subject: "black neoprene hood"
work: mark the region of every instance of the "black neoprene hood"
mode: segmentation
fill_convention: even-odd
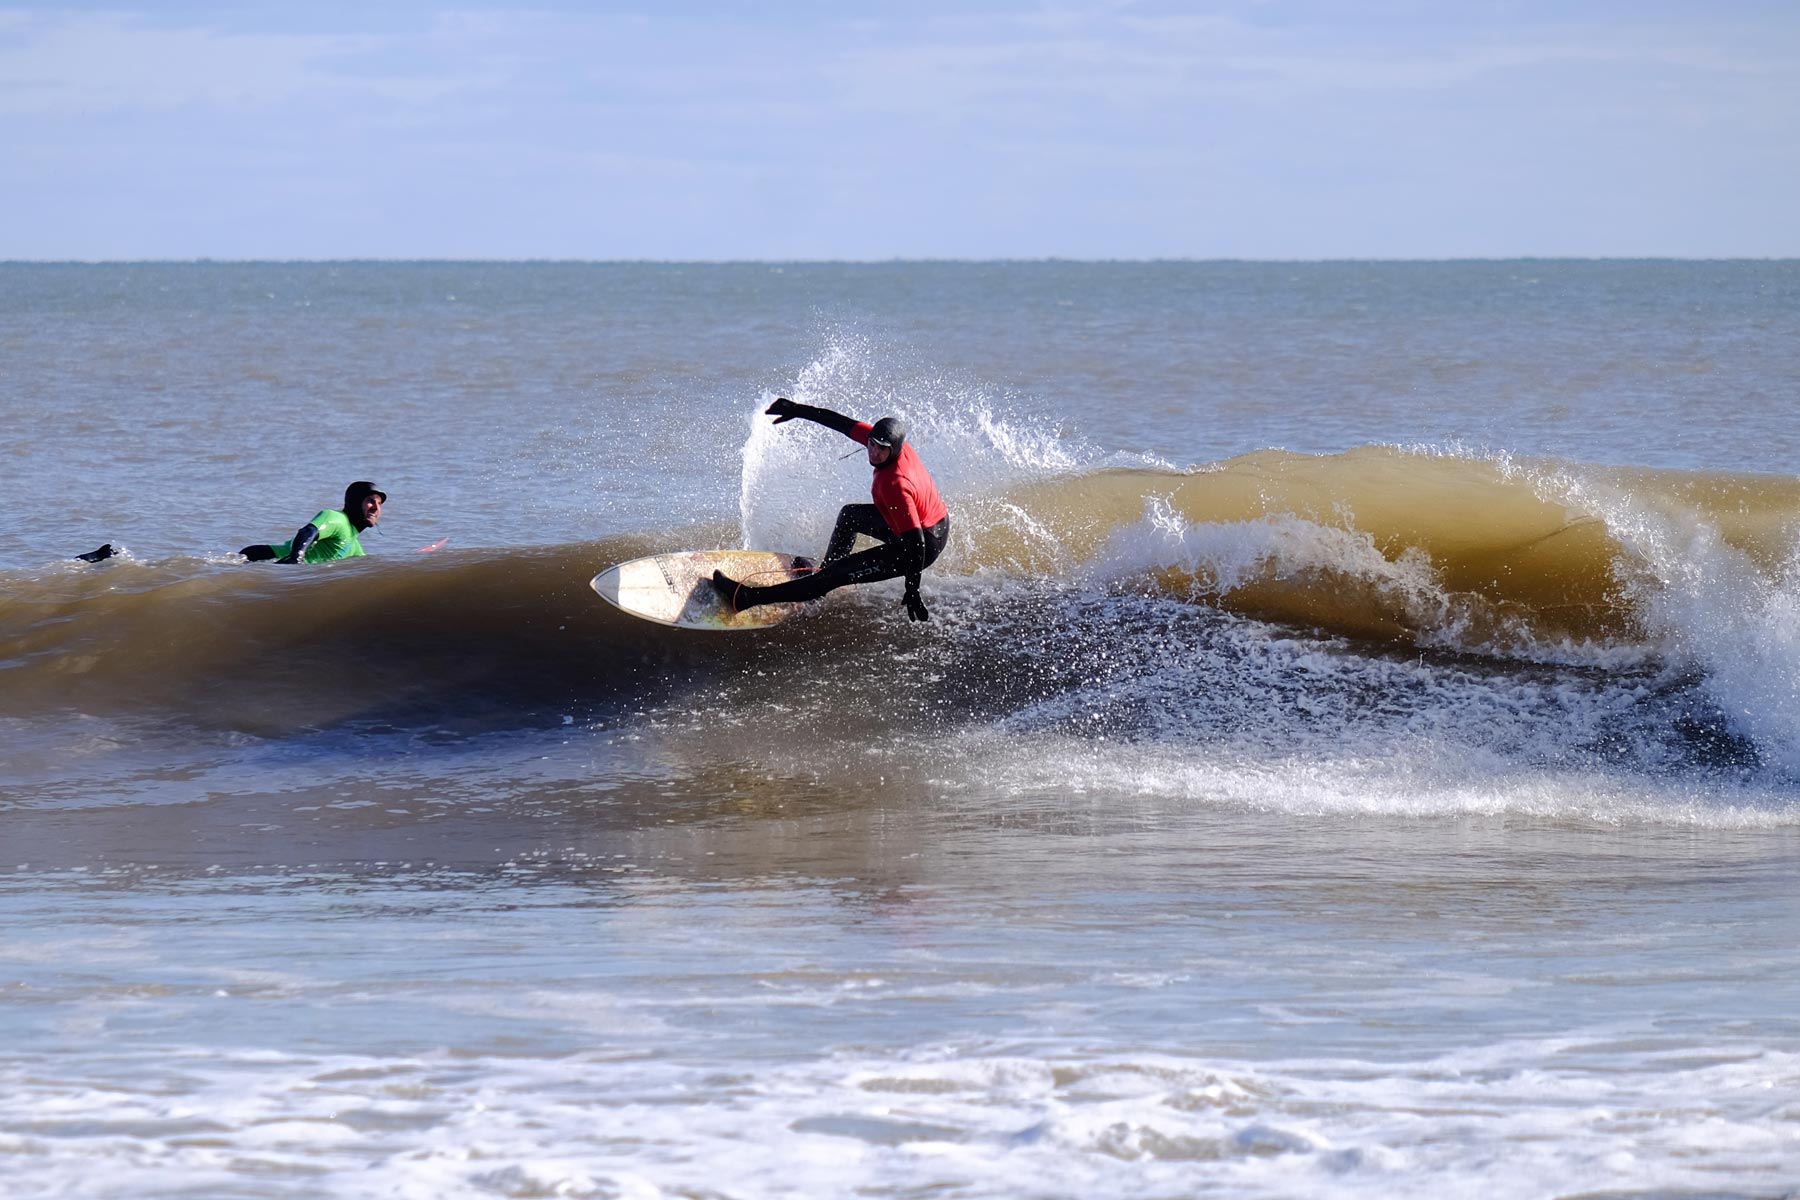
[[[384,504],[388,498],[386,493],[379,490],[371,481],[355,481],[347,487],[344,496],[343,510],[349,512],[354,510],[367,495],[379,496]]]
[[[892,449],[897,449],[906,437],[906,426],[900,418],[886,415],[873,424],[869,436],[869,440]]]

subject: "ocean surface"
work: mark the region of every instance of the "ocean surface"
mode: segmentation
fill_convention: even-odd
[[[0,264],[0,1190],[9,1197],[264,1198],[1285,1197],[1770,1200],[1800,1191],[1800,262],[1522,262],[1294,264]],[[600,602],[587,581],[610,564],[662,550],[740,546],[818,554],[839,504],[866,499],[869,467],[842,437],[757,416],[779,394],[867,418],[899,413],[952,509],[953,542],[924,585],[931,623],[907,622],[896,582],[836,593],[815,611],[760,633],[701,634],[641,623]],[[283,540],[360,478],[391,496],[366,558],[303,569],[238,561],[239,545]]]

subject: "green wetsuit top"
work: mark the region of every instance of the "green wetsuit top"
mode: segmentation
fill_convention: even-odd
[[[319,537],[307,547],[303,555],[303,562],[315,563],[365,555],[356,531],[347,514],[340,510],[322,510],[310,521],[319,531]],[[286,557],[292,546],[292,538],[272,547],[276,558]]]

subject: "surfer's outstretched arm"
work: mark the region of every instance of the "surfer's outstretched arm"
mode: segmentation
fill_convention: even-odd
[[[776,425],[798,417],[818,423],[856,440],[856,430],[861,423],[854,419],[824,408],[797,403],[786,398],[777,398],[765,411],[766,415],[774,416]]]
[[[301,562],[308,546],[319,537],[320,531],[316,525],[310,522],[298,530],[292,540],[288,553],[275,561],[285,564],[296,564]]]

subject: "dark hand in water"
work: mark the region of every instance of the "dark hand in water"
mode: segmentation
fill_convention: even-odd
[[[794,408],[796,407],[790,399],[777,397],[765,411],[765,415],[775,416],[775,425],[795,418]]]
[[[909,589],[904,593],[903,599],[910,621],[921,622],[930,620],[930,614],[923,602],[920,594],[917,590]]]

